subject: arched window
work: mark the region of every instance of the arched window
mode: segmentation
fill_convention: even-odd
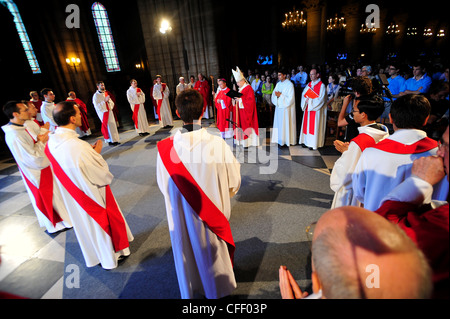
[[[15,3],[11,0],[0,0],[1,4],[8,8],[8,9],[13,16],[13,20],[14,22],[20,39],[33,74],[37,74],[42,73],[29,38],[25,27],[22,21],[22,19],[18,9]]]
[[[100,2],[95,2],[92,6],[92,12],[98,35],[107,71],[112,72],[120,71],[120,67],[117,55],[115,48],[114,41],[109,21],[107,12],[104,6]]]

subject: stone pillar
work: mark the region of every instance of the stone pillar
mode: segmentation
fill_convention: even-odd
[[[321,31],[322,25],[321,21],[322,17],[322,0],[308,0],[303,2],[306,8],[307,30],[307,41],[305,59],[305,64],[312,64],[321,63],[323,59],[320,57],[321,53],[322,39],[322,33]]]
[[[359,2],[355,1],[350,1],[347,5],[343,6],[343,9],[342,9],[346,23],[346,29],[344,43],[345,41],[345,47],[347,51],[348,55],[348,60],[353,61],[357,60],[359,58],[358,45],[359,36],[359,32],[361,25],[359,17],[360,6]]]

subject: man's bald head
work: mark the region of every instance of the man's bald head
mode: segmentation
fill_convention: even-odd
[[[422,253],[413,242],[400,228],[373,212],[357,207],[343,207],[326,212],[320,219],[315,228],[312,246],[312,257],[313,269],[316,273],[321,283],[323,294],[326,298],[428,298],[431,294],[432,288],[431,271],[425,258]]]

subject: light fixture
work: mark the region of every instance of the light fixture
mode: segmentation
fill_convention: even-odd
[[[444,29],[440,29],[436,36],[437,37],[445,37],[445,30]]]
[[[346,27],[345,19],[344,17],[338,18],[338,14],[336,14],[335,19],[331,18],[327,20],[327,31],[333,32],[340,31],[345,31]]]
[[[423,32],[423,36],[426,37],[430,37],[434,34],[433,33],[431,28],[425,28]]]
[[[365,25],[367,24],[362,24],[361,26],[360,33],[367,34],[371,34],[375,33],[377,29],[375,27],[375,23],[371,22],[373,23],[370,23],[370,26]]]
[[[163,34],[165,34],[171,31],[172,30],[172,26],[171,28],[169,21],[165,19],[163,19],[161,23],[161,26],[159,31]]]
[[[399,26],[393,22],[387,27],[387,29],[386,34],[391,35],[396,35],[400,33]]]
[[[417,34],[417,28],[415,27],[408,27],[407,30],[407,36],[417,36],[418,32]]]
[[[135,68],[137,69],[141,69],[142,67],[140,63],[136,63],[138,64],[135,64]]]
[[[75,71],[76,73],[77,71],[77,67],[80,65],[81,61],[79,58],[75,57],[70,57],[72,58],[66,58],[66,63],[71,66],[74,67]]]
[[[296,31],[302,29],[306,24],[306,19],[303,18],[304,13],[301,11],[296,10],[294,5],[293,11],[289,11],[288,13],[285,13],[285,20],[282,24],[283,29],[290,31]]]

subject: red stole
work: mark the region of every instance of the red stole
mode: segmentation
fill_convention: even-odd
[[[59,222],[63,221],[56,210],[54,210],[53,205],[53,176],[50,165],[49,166],[41,170],[41,174],[40,179],[39,188],[34,185],[26,176],[20,168],[19,169],[28,187],[32,193],[35,199],[36,205],[38,208],[47,218],[54,226]],[[25,130],[30,136],[35,144],[37,143],[26,128]]]
[[[438,147],[437,141],[431,139],[426,137],[413,144],[409,145],[404,144],[390,139],[386,139],[373,146],[375,148],[389,153],[402,154],[414,154],[426,152]]]
[[[136,129],[138,129],[138,115],[140,104],[135,104],[133,111],[132,119],[135,125]],[[136,88],[136,93],[142,92],[140,88]]]
[[[170,137],[157,143],[158,151],[163,163],[169,174],[183,196],[192,208],[212,232],[227,243],[229,253],[232,265],[234,258],[235,244],[232,235],[231,229],[228,221],[224,215],[207,196],[183,164],[177,153],[173,145],[173,137]],[[192,192],[193,187],[197,192]]]
[[[109,185],[105,186],[106,200],[106,206],[105,208],[101,206],[91,198],[84,193],[80,188],[78,188],[66,174],[59,164],[49,151],[48,145],[46,145],[45,152],[51,163],[55,174],[63,186],[87,214],[97,222],[101,227],[111,238],[115,253],[128,247],[129,247],[128,238],[124,219],[115,200]]]
[[[108,123],[109,119],[109,114],[110,112],[108,103],[105,100],[106,108],[107,106],[107,111],[103,113],[103,115],[101,131],[105,139],[105,140],[109,139]],[[107,94],[109,93],[105,92],[105,97],[109,95]]]
[[[315,135],[315,125],[316,111],[308,111],[308,106],[307,106],[304,113],[303,120],[303,134],[308,134],[308,129],[307,131],[308,123],[308,115],[309,117],[309,134]],[[322,84],[321,80],[314,86],[313,90],[318,96],[320,95],[320,91]],[[311,88],[311,84],[312,82],[311,81],[308,85],[310,89]]]
[[[358,145],[362,152],[367,148],[376,145],[375,139],[371,136],[365,133],[362,133],[360,134],[351,140],[351,142],[355,142]]]
[[[161,92],[162,96],[162,99],[158,99],[157,102],[157,113],[159,121],[162,121],[160,113],[160,111],[164,97],[164,93],[163,93],[165,90],[167,85],[166,83],[162,83],[162,86],[163,92]]]

